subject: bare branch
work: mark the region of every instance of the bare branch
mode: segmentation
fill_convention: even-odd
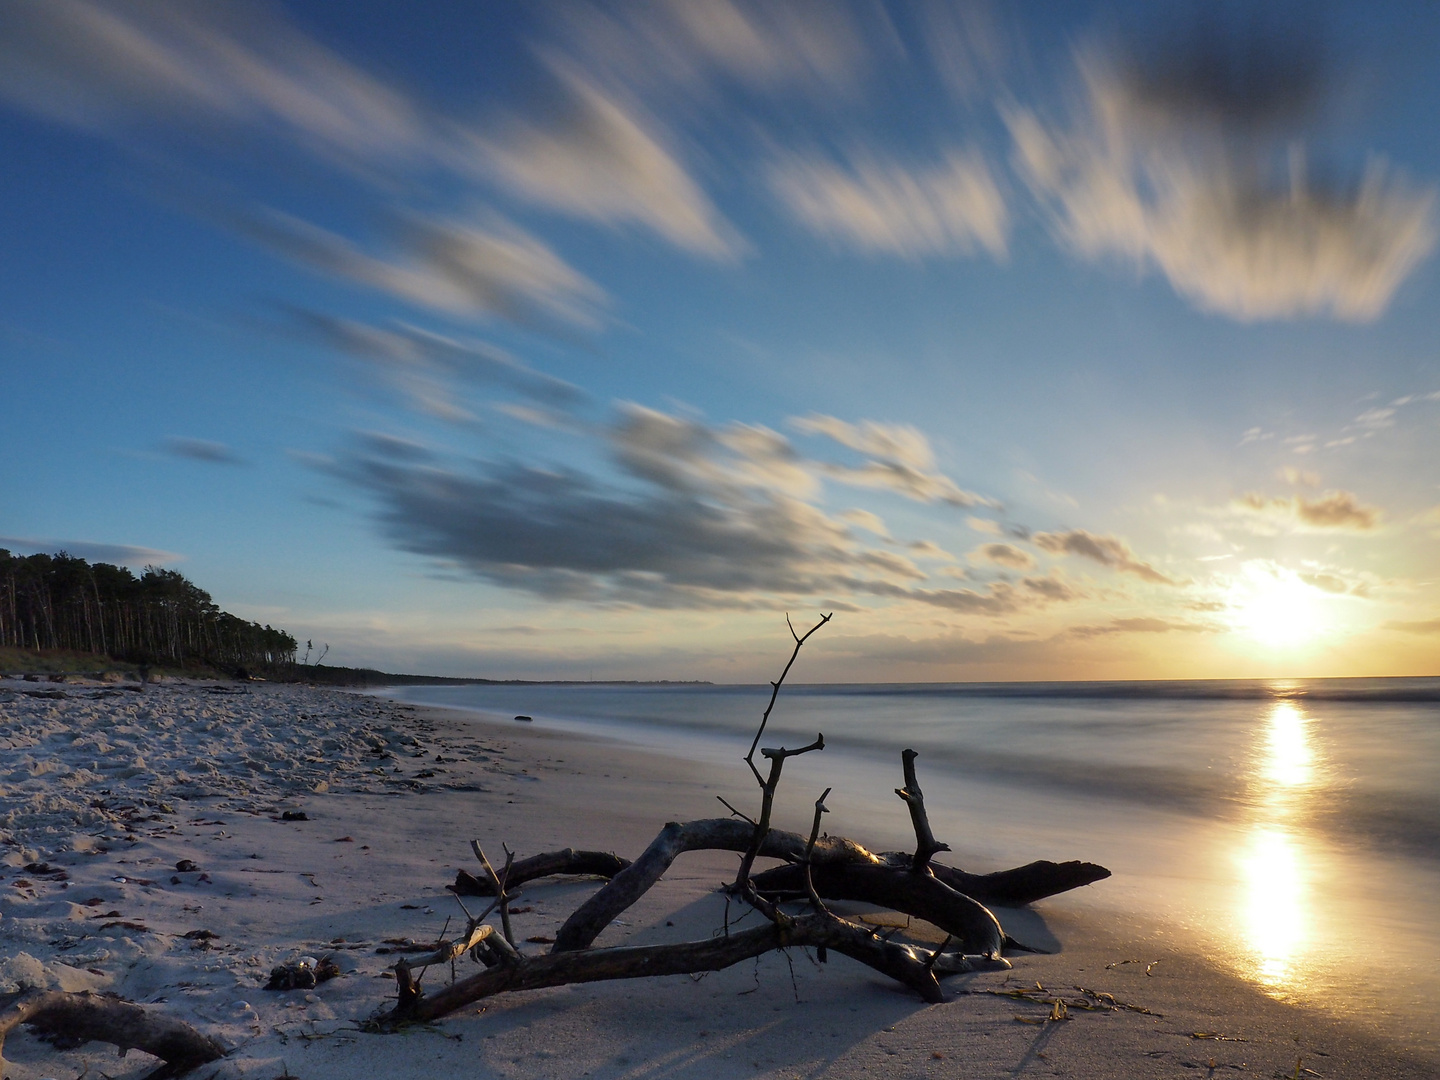
[[[790,628],[795,641],[795,646],[791,656],[777,681],[771,682],[772,694],[769,703],[763,713],[761,722],[747,754],[744,760],[750,768],[758,784],[763,788],[766,782],[753,762],[755,752],[759,745],[777,698],[779,690],[799,654],[801,648],[807,639],[821,627],[830,621],[834,612],[822,616],[816,624],[802,636],[797,636],[792,624]],[[790,618],[787,613],[787,626]]]
[[[813,909],[818,912],[828,911],[814,887],[811,871],[811,863],[814,850],[818,837],[823,813],[829,812],[824,802],[833,789],[828,787],[816,801],[812,829],[806,847],[803,865],[808,893]]]
[[[504,939],[513,947],[515,943],[510,920],[508,905],[512,897],[506,890],[506,882],[514,861],[514,854],[506,846],[507,857],[503,874],[497,874],[477,841],[471,840],[472,850],[482,865],[494,888],[496,900],[492,908],[498,907],[501,917]]]
[[[715,797],[731,812],[732,816],[737,817],[755,826],[755,821],[747,815],[737,809],[720,795]]]

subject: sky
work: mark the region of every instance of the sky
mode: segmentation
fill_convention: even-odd
[[[178,569],[232,612],[330,647],[326,662],[459,677],[756,680],[774,677],[797,629],[835,613],[806,648],[800,681],[948,681],[1440,675],[1440,138],[1440,7],[1430,3],[1125,5],[651,0],[647,4],[3,1],[0,32],[0,547]]]

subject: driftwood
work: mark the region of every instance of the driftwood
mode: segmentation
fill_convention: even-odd
[[[198,1066],[219,1059],[227,1052],[224,1046],[179,1020],[159,1014],[113,996],[89,992],[71,993],[30,988],[0,996],[0,1052],[6,1035],[17,1026],[25,1024],[41,1035],[74,1045],[93,1040],[115,1044],[123,1054],[133,1047],[163,1060],[164,1064],[147,1075],[146,1080],[180,1076]]]
[[[930,869],[936,880],[982,904],[1013,908],[1026,906],[1038,900],[1090,884],[1111,876],[1108,869],[1093,863],[1074,861],[1059,863],[1042,860],[1011,869],[982,875],[970,874],[953,867],[932,863]],[[818,862],[812,869],[816,889],[826,899],[857,900],[894,906],[882,898],[870,899],[850,894],[863,885],[851,884],[873,863]],[[804,866],[786,865],[757,874],[753,879],[758,891],[774,898],[799,898],[806,895]],[[912,855],[907,852],[886,852],[879,857],[891,869],[909,864]]]
[[[494,994],[566,984],[719,970],[776,949],[812,947],[822,963],[832,949],[902,983],[930,1003],[944,1000],[936,974],[1008,965],[1001,953],[1013,943],[985,903],[1017,906],[1107,877],[1110,871],[1094,864],[1038,862],[994,874],[976,875],[931,862],[936,853],[951,850],[933,834],[916,771],[917,752],[906,748],[901,757],[904,786],[895,790],[908,808],[917,843],[914,852],[875,854],[850,839],[819,834],[828,790],[818,799],[809,836],[773,828],[770,815],[785,762],[792,757],[825,749],[823,734],[799,749],[760,747],[778,692],[806,640],[830,619],[828,615],[802,636],[791,629],[796,646],[773,690],[745,760],[761,791],[760,812],[752,819],[725,802],[733,817],[668,823],[633,863],[611,853],[566,849],[516,861],[509,850],[503,871],[496,871],[476,842],[471,843],[485,876],[460,871],[451,890],[457,895],[495,897],[478,918],[468,911],[466,933],[423,958],[396,964],[398,1001],[378,1022],[381,1027],[434,1019]],[[592,947],[599,934],[654,886],[679,855],[696,849],[740,852],[738,876],[726,889],[762,914],[767,924],[740,933],[729,929],[709,940],[650,946]],[[515,945],[507,907],[519,884],[552,875],[596,876],[609,879],[564,922],[548,955],[523,955]],[[825,900],[853,900],[876,904],[929,921],[948,935],[936,950],[889,941],[869,926],[837,916],[826,907]],[[487,969],[426,995],[413,967],[449,963],[468,953]],[[751,875],[756,858],[782,859],[786,865]],[[795,915],[779,906],[787,898],[807,903],[809,910]],[[499,934],[480,920],[498,909],[504,928]]]
[[[930,862],[931,873],[950,887],[987,906],[1023,907],[1051,896],[1109,878],[1109,869],[1090,862],[1039,860],[1022,866],[986,874],[973,874],[945,864]],[[566,849],[515,861],[511,883],[516,885],[550,876],[585,876],[611,878],[632,864],[614,853]],[[752,877],[757,889],[764,895],[799,898],[806,894],[803,866],[798,865],[805,841],[796,834],[773,829],[761,855],[787,859],[793,864],[767,870]],[[820,837],[813,859],[814,864],[856,863],[907,866],[913,858],[911,852],[884,852],[877,855],[842,837]],[[462,896],[494,896],[493,884],[462,869],[448,890]],[[827,894],[822,887],[819,894],[826,899],[847,899],[840,893]],[[829,878],[821,873],[817,883]]]

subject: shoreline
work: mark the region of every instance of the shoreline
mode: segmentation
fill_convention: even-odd
[[[699,979],[680,976],[502,995],[406,1037],[362,1035],[353,1024],[385,1004],[385,938],[431,938],[460,909],[444,889],[458,868],[473,869],[472,836],[493,853],[505,842],[521,856],[573,845],[637,855],[667,820],[715,816],[715,794],[753,798],[749,778],[614,742],[342,691],[266,685],[239,694],[189,685],[66,700],[0,697],[0,710],[43,738],[28,746],[0,743],[5,775],[0,835],[21,843],[1,847],[0,979],[11,985],[25,972],[66,989],[108,989],[170,1011],[238,1047],[220,1074],[273,1078],[285,1067],[309,1080],[369,1070],[419,1076],[464,1068],[485,1076],[808,1076],[845,1080],[886,1070],[921,1076],[1044,1074],[1174,1076],[1178,1068],[1292,1075],[1297,1062],[1325,1077],[1434,1076],[1437,1059],[1396,1046],[1315,1009],[1282,1004],[1145,927],[1053,898],[1026,912],[997,911],[1008,932],[1057,953],[1014,958],[1015,970],[946,979],[947,1004],[930,1007],[843,957],[822,966],[774,955]],[[710,853],[684,857],[651,893],[602,936],[601,944],[703,938],[722,923],[724,902],[714,887],[733,874],[734,856]],[[138,1053],[117,1073],[113,1048],[96,1043],[63,1054],[17,1031],[6,1042],[7,1076],[22,1080],[102,1068],[111,1076],[142,1075]],[[1038,983],[1060,992],[1084,985],[1151,1012],[1073,1013],[1067,1022],[1033,1024],[1045,1011],[1002,993]],[[593,882],[551,881],[528,885],[515,923],[521,937],[547,936],[594,887]],[[271,965],[317,949],[337,952],[346,975],[309,992],[272,993],[258,987]],[[119,712],[142,705],[176,715],[160,741]],[[210,785],[161,775],[208,752],[217,771]],[[77,732],[110,748],[101,769],[78,768]],[[168,792],[171,814],[135,802],[149,794]],[[26,876],[25,865],[45,861],[67,877]],[[61,804],[16,815],[17,799]],[[215,747],[182,725],[211,723]],[[126,739],[155,746],[150,754],[127,757]],[[308,815],[304,822],[277,821],[283,808]],[[198,870],[174,870],[187,857]]]

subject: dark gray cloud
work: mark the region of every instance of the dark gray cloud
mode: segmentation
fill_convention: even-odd
[[[234,465],[243,464],[243,460],[226,444],[214,441],[181,437],[171,437],[166,440],[165,445],[166,452],[179,457],[212,464]]]
[[[550,597],[664,608],[770,608],[804,596],[838,602],[872,596],[916,603],[967,614],[1001,616],[1040,599],[1000,581],[983,590],[920,588],[927,575],[906,556],[884,546],[866,544],[844,521],[816,507],[818,464],[801,459],[783,436],[766,428],[736,424],[720,427],[628,405],[611,424],[590,431],[615,471],[609,478],[567,467],[546,468],[506,461],[446,462],[403,440],[365,434],[329,470],[374,498],[385,534],[398,548],[438,560],[485,581]]]
[[[1317,31],[1314,12],[1307,7],[1302,16],[1281,23],[1260,8],[1250,9],[1242,25],[1226,25],[1221,13],[1212,9],[1181,25],[1172,33],[1152,37],[1150,44],[1133,46],[1119,62],[1121,75],[1136,98],[1168,113],[1250,129],[1277,128],[1288,131],[1316,117],[1336,79]]]
[[[53,555],[61,552],[93,562],[101,562],[138,568],[150,565],[166,565],[184,561],[185,555],[145,547],[74,540],[38,539],[0,536],[0,547],[22,554],[48,553]]]

